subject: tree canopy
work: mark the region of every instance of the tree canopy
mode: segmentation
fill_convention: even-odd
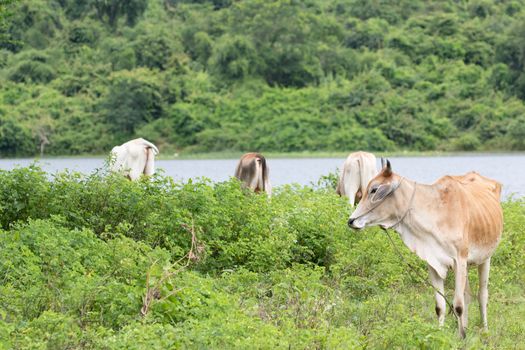
[[[56,154],[105,153],[114,145],[135,137],[144,137],[169,150],[184,151],[258,150],[263,151],[440,150],[525,150],[521,124],[525,111],[525,2],[521,0],[492,2],[481,0],[465,2],[450,1],[274,0],[131,0],[51,0],[0,0],[0,23],[7,6],[12,14],[4,22],[0,44],[0,156],[38,154],[44,136],[47,141],[46,152]]]

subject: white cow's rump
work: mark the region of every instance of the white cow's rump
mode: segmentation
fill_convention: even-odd
[[[112,162],[110,166],[111,171],[120,173],[132,180],[136,180],[143,174],[149,176],[154,174],[154,161],[155,157],[159,152],[156,146],[150,142],[142,138],[138,138],[127,142],[119,146],[114,147],[111,152]]]
[[[361,151],[352,153],[346,159],[340,171],[339,179],[336,191],[339,195],[348,196],[349,202],[352,206],[360,200],[365,191],[369,181],[377,175],[376,158],[373,154]]]

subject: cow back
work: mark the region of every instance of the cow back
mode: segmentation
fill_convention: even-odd
[[[502,208],[500,203],[501,189],[501,184],[494,180],[482,176],[474,172],[471,172],[461,176],[449,176],[448,178],[454,182],[446,186],[454,192],[460,212],[455,215],[462,219],[465,226],[469,245],[473,245],[484,248],[495,247],[499,241],[503,228],[503,217]]]

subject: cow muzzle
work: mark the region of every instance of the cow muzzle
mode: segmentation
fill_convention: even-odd
[[[353,229],[361,229],[365,226],[362,219],[360,218],[350,218],[348,221],[348,226]]]

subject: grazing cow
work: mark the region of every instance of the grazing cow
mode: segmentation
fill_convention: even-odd
[[[376,158],[373,154],[361,151],[352,153],[346,159],[340,171],[340,175],[336,190],[337,194],[342,196],[345,195],[349,198],[349,202],[352,206],[361,199],[364,192],[370,180],[377,175]]]
[[[239,179],[245,186],[257,192],[263,191],[270,195],[271,195],[271,186],[269,180],[269,169],[266,163],[264,156],[258,153],[245,153],[240,159],[235,172],[235,177]]]
[[[142,174],[150,176],[154,173],[154,158],[159,152],[156,146],[143,138],[139,138],[127,142],[119,146],[114,147],[111,152],[112,159],[111,170],[122,174],[132,180],[138,179]]]
[[[431,185],[419,184],[393,173],[389,160],[386,166],[369,184],[362,201],[351,215],[348,223],[350,227],[360,229],[369,226],[379,225],[384,228],[394,228],[400,235],[404,243],[422,259],[428,263],[430,280],[436,291],[436,311],[440,326],[444,324],[446,301],[443,296],[444,283],[449,267],[455,270],[455,293],[453,301],[454,311],[458,318],[458,327],[460,335],[464,337],[468,319],[467,315],[470,292],[468,281],[467,265],[478,265],[479,291],[478,297],[483,325],[487,329],[488,281],[491,256],[499,243],[503,227],[503,217],[500,202],[501,184],[473,172],[460,176],[444,176]]]

